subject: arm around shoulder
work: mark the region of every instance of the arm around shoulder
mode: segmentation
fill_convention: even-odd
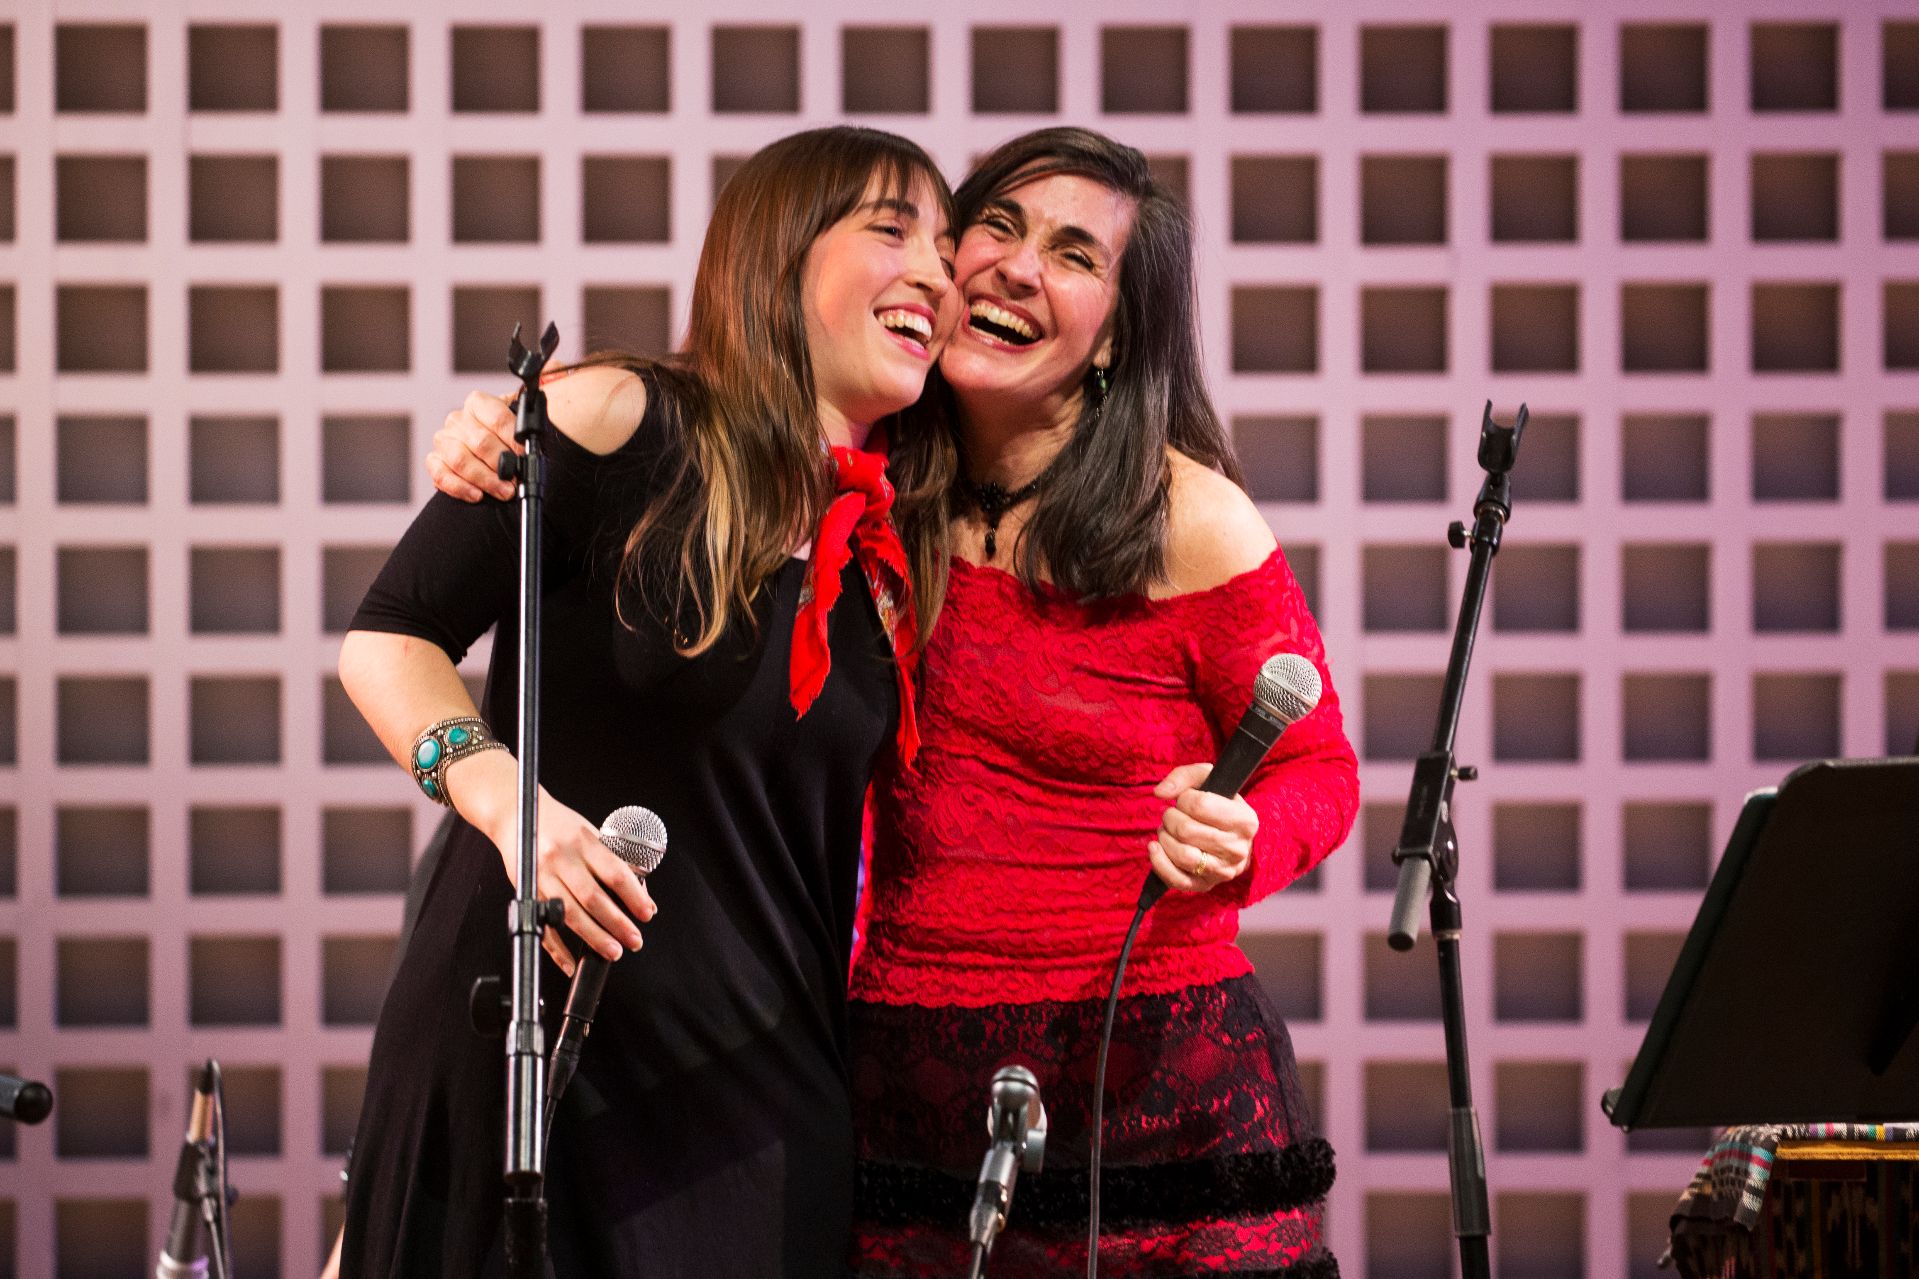
[[[1251,498],[1232,480],[1175,451],[1172,455],[1167,554],[1167,589],[1174,595],[1206,590],[1260,567],[1278,546],[1275,536]]]
[[[549,418],[554,427],[591,453],[603,455],[617,451],[633,437],[647,408],[646,382],[631,370],[617,366],[591,366],[571,370],[545,385]]]

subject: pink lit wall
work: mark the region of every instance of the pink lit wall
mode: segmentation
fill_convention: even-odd
[[[1743,794],[1812,757],[1910,752],[1919,733],[1919,14],[1894,1],[1354,0],[1340,4],[1116,1],[1057,9],[986,0],[939,12],[766,2],[380,5],[25,0],[0,17],[0,1065],[55,1083],[56,1119],[0,1138],[0,1276],[142,1274],[163,1227],[189,1060],[216,1054],[228,1067],[242,1275],[310,1275],[337,1221],[337,1179],[410,868],[435,816],[380,753],[332,679],[343,624],[426,487],[419,462],[441,414],[473,385],[495,386],[510,323],[557,320],[567,340],[665,349],[680,327],[706,210],[737,158],[796,127],[848,118],[910,133],[957,177],[972,157],[1019,130],[1064,121],[1101,127],[1147,151],[1196,212],[1210,369],[1258,498],[1313,595],[1363,761],[1366,811],[1351,843],[1309,881],[1248,912],[1244,943],[1288,1017],[1342,1167],[1329,1225],[1346,1274],[1401,1279],[1448,1275],[1443,1067],[1430,948],[1399,957],[1384,947],[1400,801],[1431,722],[1464,562],[1442,535],[1469,508],[1480,403],[1534,411],[1466,710],[1460,755],[1484,770],[1459,803],[1475,1079],[1488,1139],[1500,1275],[1645,1277],[1704,1134],[1617,1135],[1596,1107],[1629,1060]]]

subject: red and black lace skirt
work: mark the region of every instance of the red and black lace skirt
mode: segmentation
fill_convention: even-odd
[[[1323,1203],[1334,1176],[1332,1149],[1313,1132],[1286,1028],[1253,977],[1121,1000],[1108,1067],[1102,1187],[1101,1274],[1111,1279],[1186,1279],[1189,1275],[1334,1279],[1338,1268],[1320,1239]],[[1050,1127],[1042,1173],[1020,1177],[1009,1221],[990,1258],[992,1279],[1052,1279],[1086,1270],[1091,1092],[1103,1002],[1092,1000],[964,1008],[851,1003],[851,1070],[858,1158],[853,1267],[860,1279],[918,1279],[967,1273],[966,1222],[986,1141],[991,1076],[1004,1064],[1024,1064],[1040,1081]]]

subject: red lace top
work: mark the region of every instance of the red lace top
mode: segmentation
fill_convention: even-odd
[[[1149,865],[1145,847],[1166,806],[1151,793],[1171,767],[1212,760],[1245,711],[1259,666],[1275,651],[1297,651],[1316,663],[1326,684],[1319,707],[1288,730],[1242,792],[1260,816],[1251,865],[1237,878],[1205,894],[1170,893],[1150,912],[1128,968],[1126,994],[1160,993],[1249,973],[1252,966],[1234,944],[1239,908],[1287,885],[1317,863],[1346,836],[1358,803],[1357,773],[1315,623],[1280,551],[1259,567],[1208,590],[1157,600],[1137,597],[1086,607],[1051,589],[1036,597],[1011,574],[955,559],[947,601],[922,660],[921,748],[914,773],[889,762],[875,779],[870,903],[864,947],[852,974],[853,997],[877,1002],[958,1005],[1102,998]]]

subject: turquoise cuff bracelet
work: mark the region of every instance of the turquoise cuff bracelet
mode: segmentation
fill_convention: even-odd
[[[483,750],[505,748],[505,744],[493,737],[484,722],[476,717],[456,717],[433,723],[417,737],[409,754],[408,763],[412,776],[424,795],[444,806],[451,807],[445,780],[445,771],[451,763]]]

